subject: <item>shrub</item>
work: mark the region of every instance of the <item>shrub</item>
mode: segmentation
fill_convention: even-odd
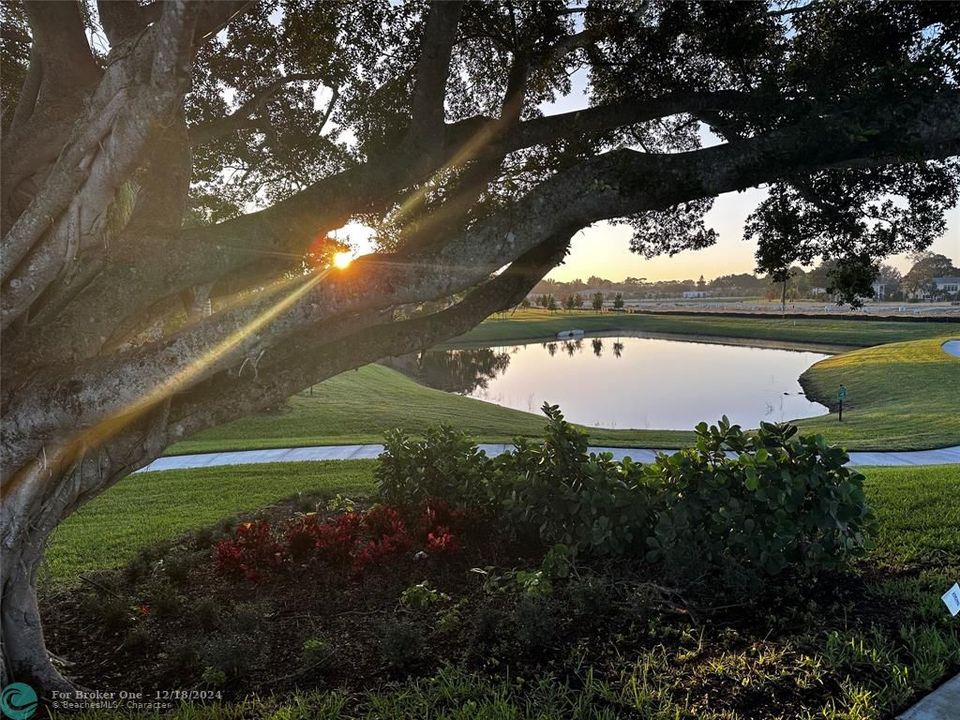
[[[196,530],[193,534],[193,543],[196,550],[206,550],[213,542],[215,534],[215,528],[208,526]]]
[[[390,670],[403,673],[410,672],[422,662],[424,655],[424,642],[421,634],[413,625],[406,623],[391,623],[384,627],[380,645],[382,658]]]
[[[199,657],[196,649],[190,642],[182,641],[171,646],[168,650],[165,664],[169,669],[171,673],[178,677],[188,675],[198,669],[199,665]]]
[[[209,640],[201,651],[200,657],[205,667],[212,668],[222,671],[226,678],[233,679],[246,673],[256,660],[253,645],[245,635],[219,635]]]
[[[334,512],[344,512],[353,513],[355,510],[355,503],[351,498],[338,493],[336,496],[328,500],[326,504],[326,510]]]
[[[261,600],[236,603],[233,614],[229,624],[232,629],[240,634],[250,633],[256,630],[262,622],[263,617],[269,613],[271,609],[269,604],[265,601]]]
[[[163,561],[162,568],[164,572],[171,582],[178,586],[182,586],[186,581],[189,575],[192,565],[191,559],[187,557],[181,557],[173,556]]]
[[[97,597],[92,596],[84,604],[90,612],[98,616],[105,628],[112,631],[117,631],[127,628],[134,620],[135,612],[128,600],[112,596],[105,596]]]
[[[226,674],[222,669],[208,665],[204,670],[201,676],[201,683],[210,687],[219,687],[225,685],[227,680]]]
[[[263,574],[280,567],[284,560],[284,548],[272,536],[270,524],[264,520],[242,523],[237,527],[233,538],[220,541],[215,547],[214,552],[219,568],[227,574],[246,577],[249,581],[258,582],[263,578]]]
[[[360,530],[361,515],[355,513],[346,513],[329,520],[321,522],[316,513],[299,517],[289,523],[285,532],[286,547],[291,557],[296,560],[302,560],[312,556],[335,565],[343,564],[349,560]]]
[[[150,593],[150,602],[148,606],[158,617],[165,618],[170,618],[176,616],[180,610],[181,604],[180,598],[172,588],[166,585],[157,584]]]
[[[559,631],[559,621],[554,606],[544,599],[535,597],[525,597],[517,605],[513,613],[516,637],[522,648],[529,653],[534,653],[545,650],[556,641]]]
[[[218,602],[212,598],[207,597],[198,600],[194,608],[194,619],[201,628],[205,630],[211,630],[215,628],[219,622],[220,610]]]
[[[449,555],[458,553],[461,547],[456,537],[450,532],[449,528],[443,526],[439,526],[433,531],[429,531],[427,535],[425,546],[425,550],[432,555]]]
[[[538,537],[548,544],[564,544],[574,553],[587,553],[604,556],[624,555],[642,546],[649,525],[651,492],[643,483],[642,467],[626,459],[619,463],[613,461],[612,455],[588,453],[587,436],[564,420],[559,408],[545,404],[542,411],[549,417],[545,441],[539,445],[518,439],[514,452],[503,456],[503,471],[515,479],[507,505],[507,518],[516,530]]]
[[[509,619],[505,611],[495,607],[483,606],[476,612],[473,618],[469,633],[468,650],[471,655],[481,658],[497,656],[503,640],[509,631]]]
[[[863,492],[863,476],[844,466],[849,458],[842,449],[826,445],[821,436],[799,437],[795,426],[763,423],[755,435],[747,435],[724,419],[715,426],[698,425],[696,446],[669,456],[662,455],[644,471],[648,483],[657,489],[656,518],[647,540],[647,560],[662,563],[668,573],[684,580],[717,569],[738,585],[755,583],[790,568],[809,572],[840,567],[846,560],[863,552],[872,517]],[[728,456],[728,451],[739,453],[737,457]]]
[[[428,431],[423,441],[413,441],[400,430],[388,431],[375,473],[380,497],[386,503],[402,506],[418,506],[432,498],[441,499],[451,504],[481,509],[490,505],[491,497],[488,485],[494,469],[493,462],[462,432],[442,425]]]
[[[435,553],[452,552],[459,547],[452,519],[443,523],[432,506],[460,514],[498,509],[507,528],[520,537],[567,549],[548,553],[542,579],[556,579],[570,557],[582,554],[604,557],[639,557],[660,565],[666,574],[680,581],[720,576],[730,588],[746,589],[789,568],[805,572],[838,568],[865,549],[872,516],[863,496],[862,476],[846,467],[847,455],[839,448],[828,446],[820,436],[798,436],[796,426],[765,424],[750,436],[724,418],[716,426],[698,425],[695,446],[642,466],[627,459],[616,463],[609,453],[589,453],[586,435],[565,421],[557,406],[543,405],[548,422],[543,444],[517,439],[514,451],[490,460],[469,443],[463,434],[444,428],[431,432],[418,444],[400,433],[389,434],[377,471],[381,496],[406,508],[427,507],[420,523],[427,549]]]

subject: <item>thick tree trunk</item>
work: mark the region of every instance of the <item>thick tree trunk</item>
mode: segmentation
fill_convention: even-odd
[[[67,691],[73,688],[52,664],[46,648],[37,601],[36,582],[37,574],[43,553],[46,538],[30,537],[11,549],[4,549],[3,567],[0,573],[0,587],[2,591],[2,603],[0,607],[0,627],[2,631],[3,674],[2,685],[14,681],[25,682],[48,695],[52,690]]]
[[[53,665],[47,652],[38,607],[36,581],[47,540],[58,523],[68,501],[69,477],[47,477],[42,482],[58,489],[51,500],[44,502],[41,496],[40,478],[35,476],[23,482],[34,484],[4,497],[3,517],[4,533],[0,571],[0,643],[3,658],[2,685],[14,681],[25,682],[47,695],[53,690],[68,691],[73,687]]]

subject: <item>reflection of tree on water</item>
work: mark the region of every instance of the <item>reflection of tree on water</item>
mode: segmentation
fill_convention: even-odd
[[[448,392],[463,394],[469,394],[478,389],[486,389],[489,381],[505,371],[510,362],[510,355],[506,352],[496,352],[490,348],[460,349],[444,351],[429,351],[407,355],[391,359],[385,363],[425,385]]]
[[[424,385],[449,392],[461,394],[470,394],[479,389],[487,389],[489,381],[504,373],[510,364],[511,356],[522,350],[521,345],[509,348],[484,348],[433,350],[385,359],[381,363],[399,371]],[[561,350],[571,357],[584,351],[583,339],[541,343],[552,358]],[[603,338],[590,338],[593,355],[601,358],[604,348]],[[620,359],[625,345],[619,339],[612,344],[613,356]]]
[[[571,357],[583,351],[583,339],[565,340],[558,344],[557,342],[547,342],[541,343],[542,347],[547,350],[548,354],[552,357],[556,356],[557,350],[561,348]],[[604,346],[602,338],[591,338],[591,346],[593,354],[598,357],[602,356]],[[615,358],[621,358],[624,350],[624,343],[618,339],[612,345],[613,354]]]

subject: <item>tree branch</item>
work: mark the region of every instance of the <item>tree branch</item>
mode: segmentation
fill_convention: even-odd
[[[866,118],[812,118],[794,126],[746,140],[683,153],[660,155],[620,150],[594,157],[544,182],[511,207],[494,214],[425,256],[368,255],[346,269],[299,290],[279,306],[275,296],[231,312],[216,314],[144,353],[138,352],[106,362],[84,363],[41,371],[20,397],[49,408],[59,401],[44,386],[53,378],[68,378],[84,387],[78,405],[108,415],[152,389],[156,383],[189,369],[198,383],[242,356],[255,355],[306,329],[351,313],[437,299],[468,289],[511,259],[520,257],[559,232],[570,232],[596,221],[675,206],[679,203],[743,189],[859,158],[886,158],[891,148],[930,160],[960,152],[960,92],[950,91],[922,107],[878,108],[867,139],[849,131],[852,125],[860,129]],[[214,358],[205,368],[197,366],[197,357]],[[110,388],[109,397],[103,397],[103,388]],[[29,437],[43,436],[34,430]]]
[[[769,111],[772,99],[760,94],[750,94],[737,91],[722,91],[699,93],[675,93],[652,99],[633,97],[617,102],[576,111],[532,119],[520,124],[514,133],[504,141],[510,151],[535,145],[548,144],[555,141],[614,129],[684,113],[694,114],[706,110],[722,110],[744,112]],[[454,133],[464,132],[453,129]],[[473,125],[477,120],[469,120]]]
[[[743,141],[690,152],[661,155],[618,151],[592,158],[546,182],[510,209],[486,219],[466,235],[451,239],[444,252],[422,259],[409,257],[408,272],[371,272],[368,284],[344,306],[336,296],[320,297],[320,287],[311,296],[311,306],[331,315],[360,307],[356,300],[383,297],[386,303],[414,301],[464,289],[518,254],[549,232],[555,222],[581,222],[581,226],[601,219],[666,208],[679,203],[774,181],[786,175],[856,163],[874,165],[944,157],[960,150],[960,93],[946,90],[940,94],[873,109],[870,117],[811,116],[799,123]],[[145,302],[147,308],[165,294],[210,281],[259,258],[296,253],[306,239],[313,237],[319,212],[327,212],[332,198],[344,222],[360,201],[375,201],[365,191],[392,186],[410,166],[387,163],[357,167],[346,184],[343,177],[329,178],[331,194],[325,196],[316,187],[260,213],[182,236],[176,244],[161,245],[167,257],[177,258],[175,271],[137,274],[137,257],[117,263],[109,280],[83,299],[83,322],[65,313],[50,329],[50,335],[78,350],[79,359],[96,351],[98,335],[109,336],[112,328]],[[30,346],[17,349],[30,365],[48,361],[52,351],[34,340]],[[636,192],[622,194],[592,191],[594,187],[613,187],[626,180]],[[850,131],[850,127],[870,127],[869,138]],[[354,264],[374,270],[378,259],[374,255],[368,263]],[[305,316],[290,323],[311,323],[319,318]],[[397,288],[409,288],[408,299],[397,295]],[[481,275],[461,272],[466,266]]]
[[[250,120],[251,116],[262,108],[283,86],[291,83],[312,80],[320,80],[321,76],[316,74],[296,73],[279,78],[254,92],[252,96],[231,114],[190,128],[190,144],[194,146],[201,145],[239,130],[255,127],[257,123]]]
[[[443,131],[444,123],[444,106],[451,54],[456,37],[463,2],[434,0],[430,6],[430,11],[425,26],[420,56],[416,69],[416,75],[412,103],[412,121],[410,127],[410,142],[417,147],[424,148]]]
[[[560,233],[512,263],[507,270],[477,287],[456,305],[434,314],[367,327],[344,338],[331,338],[325,325],[270,350],[260,372],[254,377],[223,374],[176,401],[171,411],[170,441],[175,442],[203,429],[261,410],[287,398],[297,391],[347,370],[385,357],[421,350],[462,334],[493,313],[516,306],[529,292],[566,254],[570,234]]]

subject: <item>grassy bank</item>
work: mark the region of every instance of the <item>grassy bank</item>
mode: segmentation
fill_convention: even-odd
[[[332,462],[251,465],[146,473],[130,476],[67,520],[57,531],[47,553],[45,580],[57,584],[74,581],[79,574],[119,566],[134,558],[141,546],[176,537],[186,531],[211,524],[239,512],[252,511],[300,492],[319,491],[330,494],[365,495],[372,491],[374,461],[336,461]],[[960,465],[916,468],[866,468],[869,501],[876,507],[880,528],[876,553],[888,560],[910,562],[939,549],[953,548],[960,553]]]
[[[808,396],[832,407],[836,404],[836,393],[841,383],[848,389],[843,422],[838,422],[836,415],[804,420],[797,423],[803,431],[821,433],[832,442],[863,450],[906,449],[925,448],[960,444],[960,358],[945,353],[941,347],[945,337],[891,344],[858,350],[828,358],[817,363],[801,376],[800,380]]]
[[[454,344],[478,344],[552,338],[560,331],[576,328],[589,332],[617,332],[658,333],[777,341],[861,347],[893,342],[923,339],[952,333],[960,335],[960,323],[931,323],[884,321],[719,317],[707,315],[692,316],[565,311],[551,312],[545,310],[529,309],[505,315],[491,317],[466,334],[456,339]]]

